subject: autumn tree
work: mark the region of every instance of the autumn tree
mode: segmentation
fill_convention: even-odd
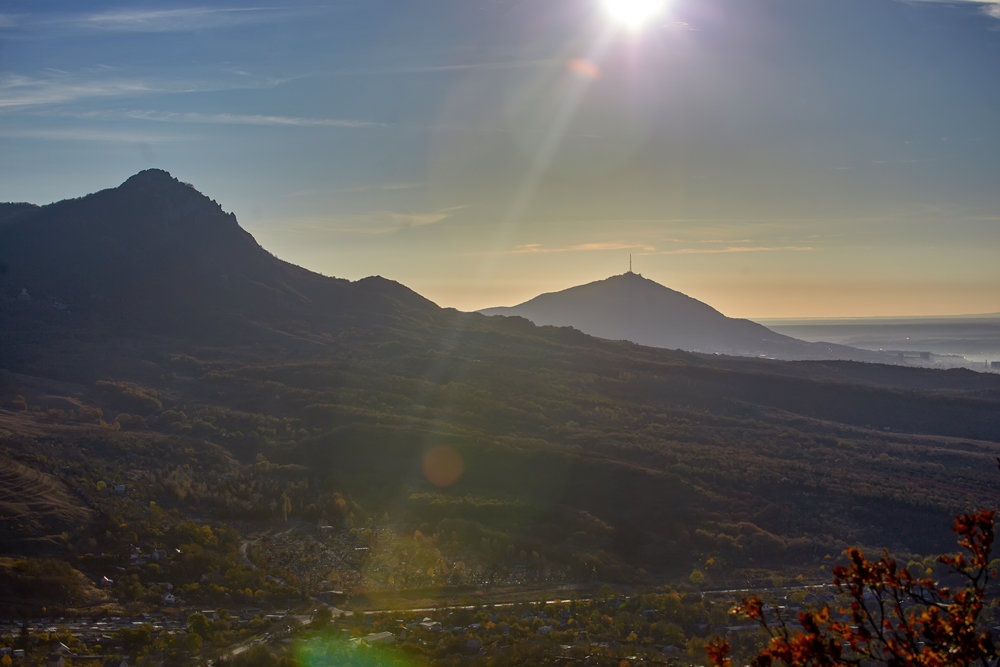
[[[784,664],[793,667],[831,667],[878,664],[896,667],[908,666],[993,665],[999,654],[990,634],[979,622],[982,611],[990,604],[986,589],[994,574],[989,567],[989,556],[994,537],[994,511],[978,511],[958,516],[953,527],[963,552],[943,556],[938,559],[954,576],[958,583],[955,590],[929,578],[915,576],[908,568],[900,567],[887,551],[877,560],[869,560],[856,548],[847,550],[848,564],[834,568],[834,587],[847,596],[850,604],[834,613],[828,605],[817,611],[804,611],[797,616],[802,629],[793,631],[781,617],[770,618],[764,603],[757,597],[744,598],[734,611],[760,623],[769,636],[768,644],[750,663],[758,667]],[[712,666],[731,667],[730,645],[719,637],[706,646]]]

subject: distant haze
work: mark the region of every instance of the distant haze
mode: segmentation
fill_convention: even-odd
[[[928,351],[938,354],[960,354],[978,369],[985,362],[1000,361],[1000,314],[974,316],[959,316],[948,318],[856,318],[797,320],[765,320],[765,324],[775,331],[810,341],[823,340],[873,350],[911,350]]]

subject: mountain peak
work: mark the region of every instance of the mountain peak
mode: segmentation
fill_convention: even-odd
[[[614,275],[604,280],[606,281],[640,283],[652,283],[660,285],[638,273],[630,270],[622,274]]]
[[[375,277],[356,285],[319,275],[279,260],[259,246],[233,215],[198,190],[161,169],[145,169],[117,187],[35,208],[29,205],[0,205],[0,288],[0,304],[14,300],[24,290],[37,302],[59,302],[75,313],[172,331],[188,333],[218,326],[217,331],[237,331],[249,321],[270,328],[320,322],[326,327],[345,318],[371,322],[433,312],[437,307],[401,285]]]
[[[490,315],[520,315],[540,325],[571,326],[591,335],[614,340],[628,340],[645,345],[703,352],[754,356],[763,355],[791,359],[842,358],[863,358],[872,354],[844,347],[834,350],[780,335],[754,322],[726,317],[711,306],[632,271],[557,292],[547,293],[513,307],[485,309],[479,312]]]
[[[178,184],[181,183],[168,172],[164,170],[156,168],[150,168],[141,171],[128,178],[120,187],[125,188],[139,186]]]

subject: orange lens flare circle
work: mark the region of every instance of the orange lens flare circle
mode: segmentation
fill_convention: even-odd
[[[423,473],[428,481],[436,486],[443,487],[450,486],[459,480],[464,472],[464,460],[460,453],[452,447],[441,445],[433,447],[424,454],[422,467]]]
[[[594,80],[600,77],[600,68],[592,61],[585,58],[575,58],[568,61],[567,67],[570,72],[581,77]]]

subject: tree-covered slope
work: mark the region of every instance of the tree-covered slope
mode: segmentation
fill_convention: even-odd
[[[18,215],[16,233],[0,227],[42,266],[6,259],[11,268],[0,286],[0,447],[26,485],[33,478],[46,498],[32,521],[8,521],[5,545],[43,546],[70,559],[149,531],[148,505],[251,532],[290,527],[321,542],[320,524],[365,540],[364,562],[334,556],[322,569],[361,589],[481,582],[556,581],[685,576],[695,567],[723,579],[747,568],[799,568],[854,543],[922,553],[947,549],[947,527],[954,512],[995,498],[995,458],[1000,452],[1000,378],[964,371],[943,372],[847,362],[781,362],[692,354],[592,338],[570,328],[537,327],[522,318],[494,318],[440,309],[401,286],[378,278],[351,283],[313,274],[270,257],[220,211],[198,224],[219,224],[218,241],[230,255],[215,262],[177,237],[173,262],[130,264],[116,251],[82,245],[80,253],[103,252],[103,299],[73,283],[77,261],[69,244],[51,253],[33,231],[51,225],[99,227],[96,216],[67,204],[55,205],[56,223],[40,207]],[[108,214],[134,225],[187,224],[172,198],[151,197],[147,217],[139,195],[128,194],[129,215]],[[283,577],[312,587],[316,553],[298,547],[268,561]],[[177,276],[185,263],[204,280],[225,265],[231,284],[197,289]],[[152,305],[120,281],[152,285],[168,296]],[[154,174],[159,183],[205,205],[194,190]],[[124,497],[109,495],[117,483],[130,489]]]

